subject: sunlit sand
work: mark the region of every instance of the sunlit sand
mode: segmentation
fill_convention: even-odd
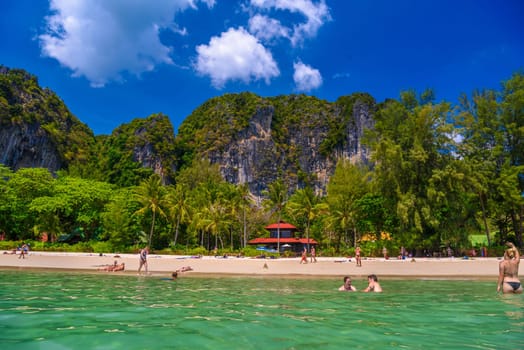
[[[376,258],[363,258],[362,267],[356,267],[354,259],[346,258],[317,257],[318,263],[300,264],[300,258],[260,259],[255,258],[219,257],[201,257],[160,255],[150,254],[148,258],[149,275],[167,275],[185,266],[190,266],[192,271],[183,272],[178,276],[221,275],[270,276],[286,276],[325,277],[349,275],[354,276],[366,276],[373,273],[383,277],[440,278],[497,278],[499,258],[418,258],[405,260]],[[136,274],[138,269],[138,254],[116,254],[65,253],[32,251],[25,259],[19,259],[19,255],[12,255],[7,252],[0,251],[0,268],[48,269],[57,269],[90,271],[98,273],[129,274]],[[99,271],[100,267],[113,264],[116,259],[120,263],[124,262],[126,267],[125,271],[111,272]]]

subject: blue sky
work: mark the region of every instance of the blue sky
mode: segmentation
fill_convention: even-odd
[[[421,92],[427,88],[434,89],[437,99],[455,103],[461,93],[470,93],[477,88],[500,89],[500,83],[524,67],[524,1],[515,0],[269,0],[2,0],[0,19],[0,64],[13,68],[22,68],[37,76],[41,86],[50,88],[62,98],[73,114],[98,134],[109,134],[119,125],[160,112],[169,116],[175,128],[196,108],[210,98],[227,93],[250,91],[265,97],[302,92],[330,101],[355,92],[369,92],[379,103],[387,98],[398,98],[400,92],[411,89]]]

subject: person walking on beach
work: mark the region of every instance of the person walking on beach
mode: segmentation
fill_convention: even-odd
[[[29,248],[28,244],[23,244],[20,250],[20,253],[19,260],[20,258],[25,259],[25,255],[28,255]]]
[[[146,247],[142,249],[139,254],[139,263],[138,274],[140,274],[142,268],[144,265],[146,276],[148,272],[147,255],[149,252],[149,247]]]
[[[315,246],[312,246],[311,249],[311,255],[310,262],[315,263],[317,262],[316,255],[316,251]]]
[[[518,278],[518,272],[520,259],[520,255],[519,250],[515,247],[513,243],[509,242],[505,244],[509,247],[504,254],[504,259],[499,264],[499,275],[497,285],[497,292],[501,291],[505,294],[511,293],[518,294],[522,293],[523,289],[520,281]]]
[[[302,256],[301,259],[300,264],[304,263],[307,264],[307,249],[305,246],[302,252]]]
[[[362,266],[361,259],[361,250],[359,246],[357,246],[355,250],[355,252],[356,266],[360,267]]]
[[[378,279],[376,275],[374,274],[372,274],[368,276],[368,287],[363,291],[366,292],[382,292],[382,289],[379,283],[378,284]]]
[[[344,282],[344,284],[337,290],[342,291],[357,291],[357,289],[352,285],[352,281],[350,276],[345,276],[343,280]]]

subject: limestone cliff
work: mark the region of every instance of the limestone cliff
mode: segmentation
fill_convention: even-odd
[[[98,139],[98,155],[96,168],[102,173],[102,180],[123,186],[135,185],[150,174],[155,173],[159,175],[164,183],[171,183],[174,178],[175,167],[174,156],[174,131],[172,125],[167,116],[160,114],[155,114],[145,118],[137,118],[127,124],[123,124],[113,131],[111,135]]]
[[[319,194],[324,191],[329,177],[333,174],[337,161],[342,158],[367,162],[368,158],[368,150],[362,146],[361,140],[365,129],[373,127],[373,112],[376,104],[369,95],[359,94],[342,98],[335,103],[331,103],[303,95],[280,96],[275,98],[264,98],[248,93],[227,95],[208,101],[184,121],[177,136],[195,155],[208,157],[211,163],[219,164],[223,176],[228,182],[236,184],[247,183],[252,193],[259,195],[266,189],[268,184],[279,178],[284,179],[291,191],[310,183]]]
[[[44,167],[54,171],[66,168],[74,164],[80,164],[85,162],[89,156],[89,149],[95,140],[92,131],[69,112],[67,108],[57,95],[48,89],[42,89],[39,85],[36,77],[22,70],[7,68],[0,65],[0,163],[15,169],[26,167]]]
[[[318,193],[323,193],[339,159],[368,162],[368,150],[362,146],[362,137],[366,129],[373,127],[373,117],[376,107],[374,99],[366,94],[345,95],[332,103],[307,95],[290,95],[264,98],[251,93],[228,94],[208,100],[183,121],[176,136],[168,117],[159,113],[143,119],[138,118],[115,129],[111,135],[94,136],[91,130],[72,115],[62,101],[51,90],[39,88],[37,78],[22,70],[0,67],[0,162],[14,169],[25,167],[44,167],[54,171],[66,168],[78,175],[89,177],[123,186],[135,185],[153,173],[159,174],[166,183],[172,183],[178,169],[189,164],[196,158],[205,158],[218,165],[225,180],[234,184],[247,184],[254,195],[261,195],[271,182],[279,178],[283,179],[291,192],[306,185],[312,185]]]
[[[63,164],[56,146],[50,139],[49,135],[38,124],[24,125],[11,124],[13,125],[3,125],[0,131],[0,163],[11,167],[16,170],[16,169],[28,167],[41,167],[50,169],[52,172],[62,168]]]

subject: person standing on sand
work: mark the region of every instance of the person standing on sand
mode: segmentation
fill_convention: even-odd
[[[355,252],[356,266],[360,267],[362,266],[361,259],[361,251],[359,246],[357,246],[355,250]]]
[[[315,246],[312,246],[311,249],[311,255],[310,262],[315,263],[317,262],[316,255],[316,251]]]
[[[520,281],[518,278],[518,272],[520,260],[520,255],[519,250],[515,247],[513,243],[509,242],[505,244],[509,247],[504,254],[504,259],[499,264],[499,275],[497,285],[497,292],[501,291],[505,294],[513,293],[514,294],[519,294],[523,292],[523,289]]]
[[[20,253],[19,260],[20,258],[25,259],[25,255],[28,255],[29,248],[28,244],[23,244],[21,248]]]
[[[138,274],[140,274],[142,268],[144,265],[146,276],[148,272],[147,255],[149,252],[149,247],[146,246],[146,247],[141,250],[139,254],[139,263]]]
[[[302,255],[301,259],[300,264],[304,263],[307,264],[307,250],[305,246],[302,253]]]

